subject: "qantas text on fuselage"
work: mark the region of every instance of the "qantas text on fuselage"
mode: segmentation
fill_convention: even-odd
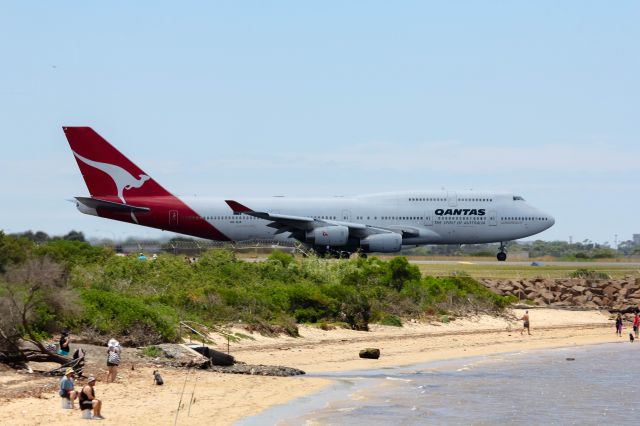
[[[320,253],[363,252],[398,252],[402,247],[429,244],[461,244],[503,242],[526,237],[542,232],[554,224],[553,217],[531,206],[520,196],[504,193],[465,191],[410,191],[345,197],[313,198],[261,197],[237,200],[225,198],[177,197],[170,193],[89,127],[62,127],[89,191],[90,197],[76,196],[78,210],[87,214],[219,241],[268,240],[296,240]],[[505,261],[506,253],[502,243],[497,258]]]

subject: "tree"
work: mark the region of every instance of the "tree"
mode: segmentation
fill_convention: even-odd
[[[83,233],[78,231],[72,230],[61,238],[64,240],[71,241],[75,241],[86,242],[85,237]]]
[[[387,263],[388,271],[385,281],[391,287],[400,292],[406,283],[412,281],[419,281],[422,276],[418,267],[409,263],[406,257],[402,257],[395,257]]]
[[[65,363],[69,360],[48,350],[43,341],[47,333],[60,326],[63,321],[78,312],[77,296],[68,285],[64,268],[46,257],[31,258],[19,265],[13,265],[8,268],[0,285],[0,356],[0,360],[13,364],[23,364],[29,361],[43,361]],[[31,346],[25,346],[23,342],[29,342]]]
[[[28,254],[32,247],[32,243],[27,239],[10,235],[5,235],[4,232],[0,231],[0,273],[3,273],[9,265],[21,263],[26,259]]]

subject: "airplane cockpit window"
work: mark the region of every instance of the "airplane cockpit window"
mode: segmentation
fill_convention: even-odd
[[[525,201],[523,197],[519,196],[513,196],[513,200],[516,201]]]

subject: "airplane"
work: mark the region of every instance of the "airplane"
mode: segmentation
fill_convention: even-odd
[[[507,257],[505,242],[534,235],[554,226],[554,218],[528,204],[521,196],[507,193],[464,191],[410,191],[339,197],[288,198],[280,196],[241,199],[178,197],[168,191],[115,148],[90,127],[62,127],[91,196],[75,196],[77,209],[82,213],[216,241],[277,240],[294,240],[324,256],[338,257],[354,253],[397,253],[403,248],[431,244],[467,244],[500,242],[497,261],[505,261]]]

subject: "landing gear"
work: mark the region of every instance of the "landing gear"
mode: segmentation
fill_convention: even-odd
[[[500,243],[499,251],[497,255],[497,260],[500,261],[506,261],[507,257],[506,248],[503,242]]]
[[[342,251],[333,249],[329,246],[325,247],[315,247],[315,251],[318,257],[327,258],[344,259],[348,259],[351,253],[347,251]]]

